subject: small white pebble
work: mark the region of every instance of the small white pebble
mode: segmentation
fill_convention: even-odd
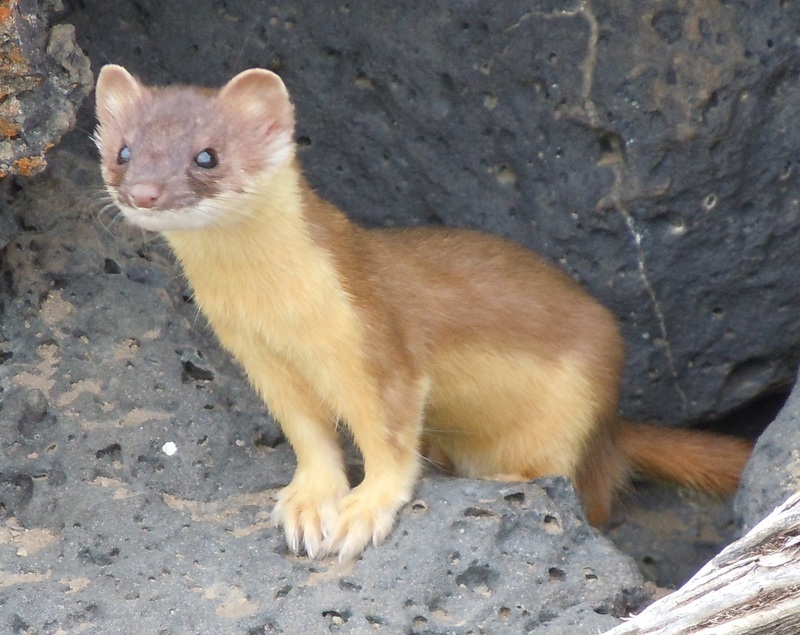
[[[175,443],[171,441],[169,441],[162,446],[162,450],[166,455],[170,456],[174,455],[177,451],[177,447]]]

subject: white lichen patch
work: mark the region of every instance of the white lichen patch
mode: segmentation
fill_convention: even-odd
[[[102,384],[100,380],[81,380],[71,385],[70,389],[58,397],[56,404],[62,408],[67,406],[76,400],[84,393],[88,393],[94,395],[100,395],[102,392]]]
[[[163,421],[168,420],[172,417],[169,413],[161,411],[157,411],[135,408],[128,412],[124,419],[121,421],[121,425],[126,427],[131,426],[137,426],[149,421]]]
[[[79,577],[77,578],[60,578],[59,583],[68,587],[64,592],[68,594],[76,593],[86,588],[91,584],[91,579],[84,577]]]
[[[216,616],[227,619],[237,619],[250,616],[256,613],[259,607],[256,603],[250,600],[240,587],[236,586],[229,586],[223,583],[217,583],[206,589],[202,590],[202,596],[204,600],[218,601],[219,603],[215,610]]]
[[[37,354],[41,361],[29,370],[23,370],[18,372],[13,376],[12,380],[18,387],[30,389],[38,389],[49,399],[50,393],[57,381],[53,378],[58,360],[58,345],[51,343],[37,345]]]
[[[17,550],[17,556],[22,557],[26,557],[32,555],[54,543],[57,539],[57,535],[53,532],[47,529],[35,528],[28,529],[21,526],[16,519],[11,518],[4,525],[0,525],[0,544],[4,544],[13,545]]]
[[[50,578],[52,572],[39,573],[31,572],[19,574],[11,573],[0,570],[0,588],[41,582],[45,581]]]
[[[75,306],[62,298],[62,290],[59,289],[50,291],[41,306],[39,315],[43,322],[53,329],[60,331],[59,326],[65,322],[72,312],[76,310]]]

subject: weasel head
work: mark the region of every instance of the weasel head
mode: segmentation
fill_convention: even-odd
[[[94,139],[100,153],[102,174],[108,192],[129,221],[147,230],[160,231],[195,229],[233,222],[251,206],[236,205],[237,198],[252,191],[293,158],[294,109],[282,80],[272,72],[261,69],[251,69],[238,74],[219,90],[183,86],[173,87],[147,87],[121,66],[107,65],[101,69],[96,86],[96,113],[98,121]]]

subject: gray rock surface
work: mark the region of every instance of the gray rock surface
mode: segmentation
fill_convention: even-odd
[[[93,81],[88,59],[76,44],[74,28],[65,23],[48,28],[49,17],[63,8],[60,0],[19,0],[5,3],[0,8],[0,178],[13,174],[28,176],[41,172],[46,165],[45,152],[58,142],[65,133],[75,125],[77,109],[92,87]]]
[[[760,436],[750,461],[743,475],[741,488],[736,498],[734,507],[740,524],[744,531],[751,529],[795,492],[800,491],[800,381],[798,381],[779,415]]]
[[[292,556],[269,516],[277,491],[291,479],[295,457],[236,367],[220,350],[188,298],[164,243],[97,213],[99,178],[87,139],[72,137],[71,147],[54,150],[49,174],[3,200],[3,213],[18,221],[17,234],[5,247],[0,275],[4,300],[0,380],[0,633],[247,633],[456,633],[599,632],[646,599],[637,565],[586,524],[571,486],[563,478],[518,486],[430,475],[420,483],[416,501],[405,508],[388,542],[350,566]]]
[[[439,223],[476,227],[515,238],[557,260],[620,317],[629,350],[622,409],[628,418],[679,422],[717,417],[775,387],[789,387],[800,360],[800,291],[794,276],[800,264],[800,212],[797,120],[800,113],[800,51],[797,45],[798,3],[678,3],[673,0],[620,1],[419,3],[400,0],[340,3],[298,1],[274,6],[253,0],[179,2],[87,0],[69,14],[96,69],[107,60],[125,65],[151,82],[183,81],[219,85],[237,71],[259,64],[284,76],[297,104],[304,163],[320,192],[360,219],[373,224]]]

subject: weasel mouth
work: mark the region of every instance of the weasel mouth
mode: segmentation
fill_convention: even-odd
[[[185,228],[186,224],[187,210],[174,210],[139,208],[126,205],[119,205],[125,218],[129,223],[150,231],[160,231]]]
[[[191,206],[169,209],[163,209],[141,208],[123,204],[118,204],[126,221],[143,229],[156,232],[183,230],[194,230],[203,228],[213,223],[213,217],[203,213],[200,209]]]

